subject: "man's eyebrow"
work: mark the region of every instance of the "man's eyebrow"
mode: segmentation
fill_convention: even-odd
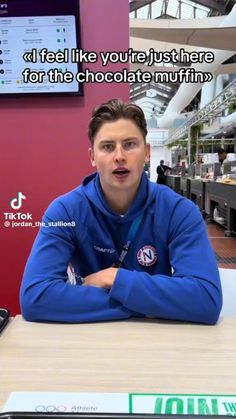
[[[101,144],[107,143],[105,144],[110,143],[114,143],[115,141],[116,140],[108,139],[104,139],[106,140],[101,140],[100,143]]]
[[[108,139],[103,139],[105,140],[101,140],[100,143],[100,144],[109,143],[116,143],[117,141],[118,140]],[[129,137],[131,138],[127,138],[120,140],[123,142],[127,142],[133,140],[137,140],[137,138],[135,137]]]
[[[135,137],[131,137],[123,140],[121,141],[127,141],[136,140],[139,138]]]

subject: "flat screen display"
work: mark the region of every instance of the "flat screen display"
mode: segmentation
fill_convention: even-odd
[[[76,81],[76,75],[79,70],[79,63],[71,61],[71,51],[81,49],[79,31],[79,0],[0,0],[0,96],[10,95],[57,94],[71,95],[82,94],[82,85]],[[70,78],[64,78],[65,73],[71,74]],[[50,70],[53,75],[49,78]],[[57,61],[53,60],[56,56]]]

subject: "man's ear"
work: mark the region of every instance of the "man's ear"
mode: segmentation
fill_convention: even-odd
[[[88,152],[90,160],[92,166],[95,167],[96,165],[94,159],[94,154],[93,147],[90,147],[88,150]]]
[[[145,159],[145,163],[149,163],[150,159],[150,144],[148,143],[145,144],[146,150]]]

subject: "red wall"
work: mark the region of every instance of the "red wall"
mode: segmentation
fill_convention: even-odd
[[[92,171],[88,158],[87,124],[94,106],[108,99],[118,97],[128,101],[129,93],[129,84],[85,84],[83,97],[45,98],[0,98],[0,120],[1,124],[0,153],[0,212],[1,216],[0,235],[0,279],[1,283],[0,294],[0,306],[9,307],[13,315],[19,311],[19,288],[25,263],[38,228],[22,227],[4,227],[4,212],[23,212],[32,214],[33,221],[40,221],[44,210],[55,197],[77,186],[83,177]],[[128,13],[129,4],[128,0],[113,1],[109,0],[80,0],[81,24],[81,40],[83,49],[87,51],[118,51],[127,50],[129,46]],[[10,200],[15,197],[20,190],[27,198],[20,210],[12,210],[9,204]],[[126,66],[122,64],[113,64],[106,67],[110,70],[120,70]],[[94,70],[102,70],[101,62],[88,67]]]

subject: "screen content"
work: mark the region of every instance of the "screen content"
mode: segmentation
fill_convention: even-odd
[[[11,94],[48,93],[67,93],[76,94],[81,93],[81,87],[74,76],[78,71],[78,62],[71,62],[72,51],[79,47],[78,28],[78,13],[76,0],[50,0],[50,6],[47,5],[45,0],[38,2],[32,2],[32,0],[8,0],[4,1],[0,0],[0,95]],[[63,78],[64,73],[71,74],[71,78]],[[32,3],[38,3],[36,6]]]

